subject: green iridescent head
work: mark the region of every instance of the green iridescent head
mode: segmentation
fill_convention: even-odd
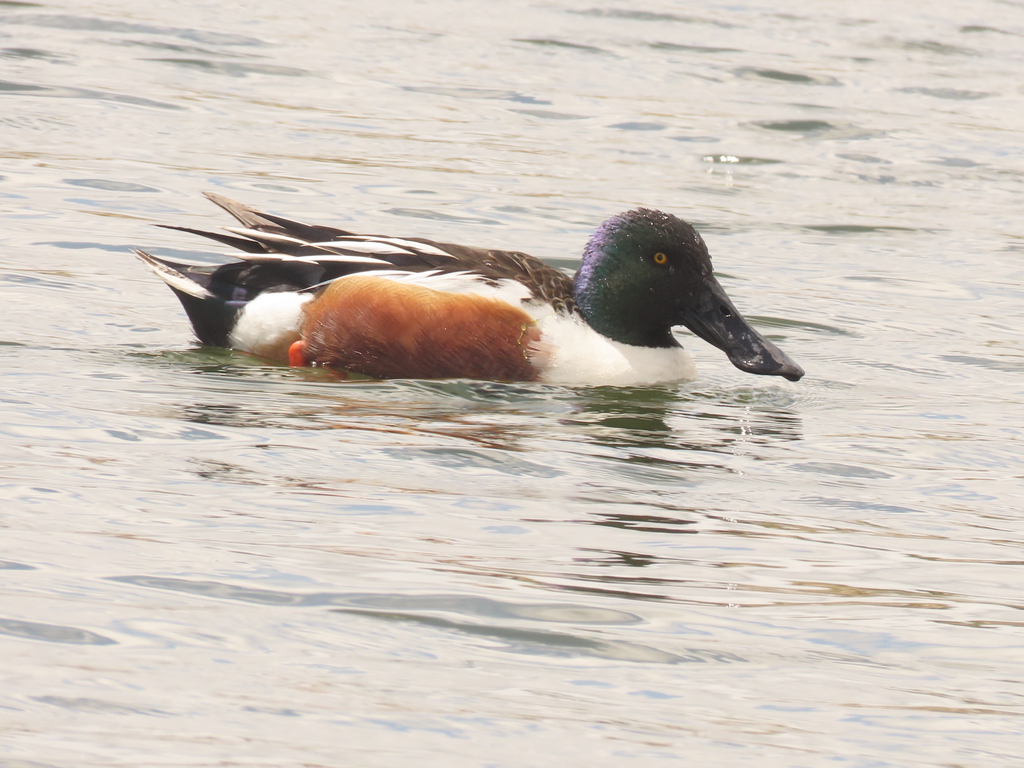
[[[594,232],[584,251],[582,264],[574,278],[575,299],[583,316],[596,331],[616,341],[640,347],[678,347],[671,327],[682,325],[725,352],[736,367],[751,373],[779,375],[795,381],[803,375],[802,369],[743,319],[713,274],[710,256],[702,238],[690,224],[672,215],[655,210],[641,208],[609,218]]]

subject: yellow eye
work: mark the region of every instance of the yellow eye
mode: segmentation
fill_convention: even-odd
[[[656,252],[653,257],[654,262],[659,265],[663,265],[668,262],[668,258],[666,254],[662,252]]]

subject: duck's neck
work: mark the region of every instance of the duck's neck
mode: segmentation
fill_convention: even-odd
[[[639,347],[668,348],[680,346],[671,332],[671,327],[653,318],[650,297],[646,297],[628,280],[617,279],[614,273],[608,274],[593,262],[585,261],[573,278],[574,298],[581,314],[588,324],[601,335],[618,342]]]

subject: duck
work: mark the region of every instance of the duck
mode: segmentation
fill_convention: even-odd
[[[177,296],[200,344],[232,349],[282,364],[331,368],[340,378],[405,379],[470,379],[515,382],[530,381],[575,386],[636,386],[696,380],[695,364],[672,329],[681,326],[718,349],[741,371],[798,381],[805,371],[744,319],[714,275],[707,245],[694,227],[674,215],[642,207],[609,217],[589,236],[579,269],[572,276],[523,252],[470,247],[419,238],[359,234],[335,227],[309,224],[260,211],[215,193],[205,195],[241,225],[214,232],[174,225],[158,225],[207,238],[235,249],[234,261],[218,265],[192,263],[133,251]]]

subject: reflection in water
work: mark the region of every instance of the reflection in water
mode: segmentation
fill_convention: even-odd
[[[790,407],[788,394],[767,389],[697,389],[692,386],[627,388],[600,387],[572,389],[533,384],[460,381],[339,382],[322,371],[273,366],[221,350],[204,350],[182,357],[176,352],[174,361],[188,363],[182,370],[199,376],[209,399],[176,406],[181,419],[197,423],[240,428],[283,427],[298,429],[353,429],[413,436],[442,436],[464,440],[473,445],[501,450],[529,450],[529,438],[537,437],[538,418],[561,412],[564,431],[545,436],[586,441],[623,452],[624,460],[655,465],[667,463],[700,469],[708,466],[706,455],[690,461],[685,452],[728,452],[738,447],[801,439],[800,415]],[[670,456],[629,450],[658,448],[678,451]]]
[[[597,388],[581,391],[576,402],[577,410],[568,422],[600,426],[606,429],[592,433],[595,442],[612,447],[661,448],[702,451],[727,451],[738,443],[765,443],[800,439],[801,421],[797,412],[774,400],[774,396],[755,389],[723,390],[676,389],[661,387],[631,389]],[[687,466],[685,455],[678,455],[672,461]],[[691,466],[706,466],[702,461]]]

